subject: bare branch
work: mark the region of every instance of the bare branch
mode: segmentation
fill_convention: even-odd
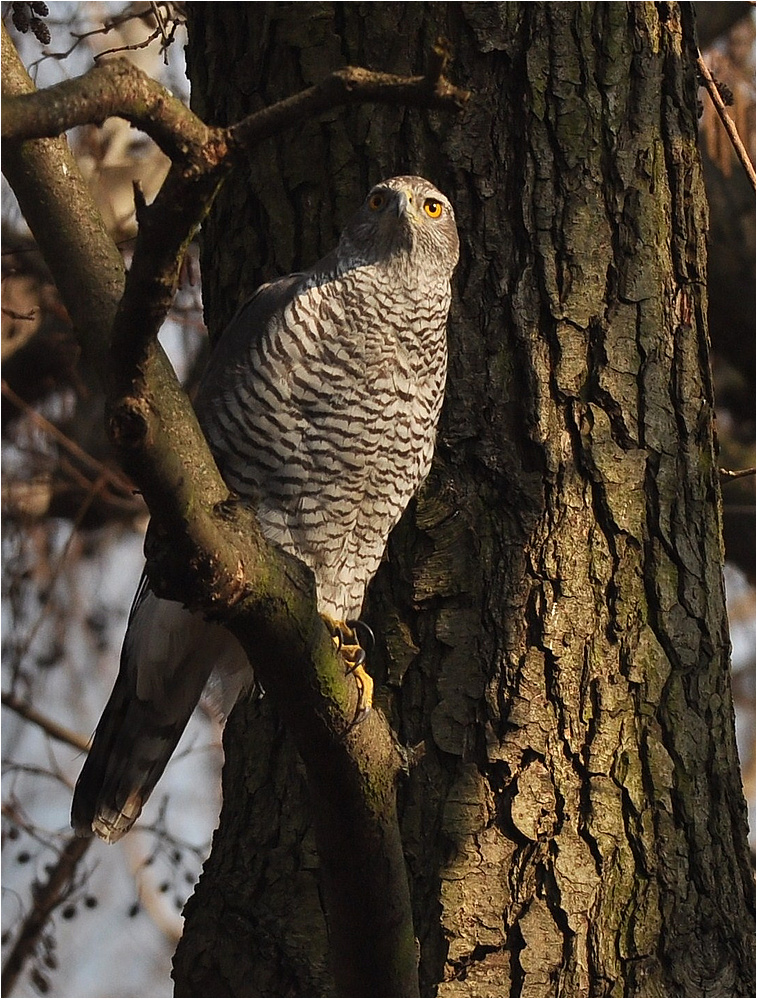
[[[757,191],[757,176],[747,151],[744,146],[734,122],[728,113],[717,84],[700,54],[697,60],[697,67],[704,86],[707,90],[733,146],[737,156],[743,166],[753,188]]]
[[[404,77],[349,66],[334,72],[317,85],[253,114],[227,129],[209,128],[176,98],[126,59],[114,60],[89,70],[84,76],[64,81],[45,90],[2,99],[2,138],[16,140],[55,136],[77,125],[100,123],[111,115],[124,118],[147,133],[174,162],[188,162],[200,169],[212,169],[224,162],[230,147],[246,148],[329,109],[346,104],[371,102],[422,107],[461,108],[469,97],[468,92],[454,86],[443,75],[449,52],[440,41],[433,50],[430,69],[426,76]]]
[[[75,40],[68,49],[60,51],[48,51],[38,58],[28,63],[30,72],[35,69],[46,60],[50,59],[60,61],[66,60],[80,44],[91,37],[99,35],[106,35],[120,26],[128,22],[142,19],[140,14],[136,13],[132,10],[127,10],[127,12],[108,19],[101,27],[82,32],[69,31],[70,36]]]
[[[47,60],[63,61],[85,41],[99,35],[106,35],[132,22],[140,22],[144,25],[146,20],[144,12],[135,12],[133,4],[123,13],[106,19],[102,26],[81,32],[70,30],[69,34],[73,41],[67,49],[59,51],[46,51],[39,57],[30,62],[28,67],[30,74]],[[158,27],[150,33],[144,44],[148,44],[161,36],[161,50],[166,64],[168,49],[175,39],[177,29],[186,22],[176,10],[175,5],[155,1],[149,5]],[[120,52],[143,45],[132,46],[123,45],[114,47],[106,51],[93,52],[95,61],[111,54]],[[173,10],[165,16],[161,13],[161,8],[170,8],[174,6]],[[166,21],[170,26],[170,31],[166,25]]]
[[[17,140],[57,136],[75,126],[92,123],[101,124],[107,117],[116,116],[124,118],[147,133],[169,157],[178,162],[204,163],[212,151],[222,131],[208,128],[180,100],[126,59],[114,59],[91,69],[83,76],[63,81],[43,90],[2,99],[2,138]]]
[[[55,909],[69,896],[78,864],[87,851],[92,841],[71,836],[66,842],[45,883],[39,885],[34,893],[33,907],[21,926],[14,945],[5,963],[2,973],[2,992],[5,996],[12,994],[17,979],[26,961],[33,953],[44,927]]]
[[[56,440],[58,444],[86,467],[108,482],[119,492],[131,498],[135,490],[132,482],[116,469],[111,469],[90,455],[15,393],[4,379],[0,382],[2,394],[19,409],[40,429]]]
[[[753,476],[757,473],[757,469],[754,467],[737,470],[728,470],[723,468],[719,469],[719,474],[721,483],[725,483],[737,480],[743,478]]]
[[[48,587],[52,590],[65,565],[71,545],[89,509],[105,485],[105,479],[100,476],[90,487],[81,502],[67,539],[53,566],[48,582]],[[35,622],[27,634],[22,644],[14,650],[14,662],[19,663],[25,657],[50,610],[50,602],[44,601]]]
[[[157,24],[158,30],[162,38],[163,47],[164,49],[171,43],[168,35],[163,17],[160,10],[159,4],[155,2],[151,2],[150,5],[152,12]]]
[[[86,752],[89,746],[89,740],[83,736],[59,724],[29,705],[24,703],[10,692],[3,692],[1,696],[3,706],[8,708],[24,719],[38,726],[48,735],[80,751]]]
[[[444,66],[437,55],[431,74],[423,77],[405,77],[370,71],[355,67],[348,67],[335,71],[318,84],[251,115],[227,129],[230,142],[249,149],[256,143],[334,107],[359,103],[377,103],[420,107],[461,108],[470,97],[468,92],[454,86],[435,70]]]

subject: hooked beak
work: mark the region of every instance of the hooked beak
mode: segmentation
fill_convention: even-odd
[[[404,216],[412,217],[414,213],[412,210],[413,198],[412,192],[406,189],[398,192],[397,205],[397,214],[399,217]]]

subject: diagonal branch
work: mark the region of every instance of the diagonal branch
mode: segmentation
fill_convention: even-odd
[[[237,152],[331,107],[364,101],[456,108],[469,96],[443,78],[448,52],[438,44],[426,76],[404,78],[349,67],[332,74],[315,87],[246,118],[227,130],[209,129],[154,82],[121,61],[98,67],[83,77],[34,94],[9,52],[6,60],[14,73],[4,75],[3,132],[11,160],[11,179],[29,205],[45,182],[34,172],[15,168],[28,149],[36,150],[36,165],[44,169],[51,155],[65,156],[64,140],[50,138],[21,144],[19,139],[58,134],[75,125],[117,114],[144,128],[175,161],[152,206],[138,202],[139,231],[132,264],[121,296],[122,270],[110,284],[92,335],[107,385],[109,431],[126,471],[141,488],[155,523],[149,543],[148,572],[155,590],[224,623],[254,657],[263,686],[274,697],[303,757],[312,791],[317,842],[322,864],[337,982],[345,994],[418,995],[418,983],[410,901],[396,812],[395,787],[401,761],[385,720],[378,710],[354,727],[357,693],[316,610],[313,577],[303,564],[264,541],[252,511],[231,500],[189,403],[156,339],[175,293],[181,259]],[[74,300],[83,292],[65,283],[67,269],[97,271],[97,246],[105,247],[102,223],[93,223],[93,245],[77,245],[73,261],[61,252],[61,233],[48,231],[48,218],[32,212],[31,227],[62,286],[61,293],[78,326]],[[63,210],[62,229],[76,228],[77,219]],[[87,197],[75,181],[77,200]],[[4,70],[8,45],[3,35]],[[65,171],[79,173],[68,160]]]
[[[13,947],[2,969],[2,995],[11,995],[25,963],[34,952],[45,925],[56,908],[62,904],[71,892],[78,864],[87,852],[92,841],[72,836],[65,841],[57,861],[50,870],[47,880],[39,886],[35,894],[32,908],[21,925]]]
[[[67,80],[43,90],[3,98],[1,126],[4,141],[58,136],[72,127],[89,123],[101,124],[108,116],[120,116],[147,133],[175,163],[191,164],[197,170],[213,169],[221,164],[232,150],[253,149],[253,145],[330,109],[349,104],[370,102],[431,108],[461,108],[469,98],[469,92],[456,87],[442,75],[449,57],[444,43],[438,42],[433,50],[429,72],[424,76],[406,77],[349,66],[335,71],[313,87],[252,114],[227,129],[209,127],[171,93],[124,58],[96,66],[80,77]]]
[[[86,752],[89,746],[89,740],[78,733],[61,725],[31,706],[26,704],[10,692],[2,692],[1,698],[2,704],[26,720],[36,725],[51,737],[63,742],[76,749]]]
[[[257,674],[292,732],[306,767],[313,795],[317,840],[324,871],[336,966],[345,983],[345,995],[386,982],[380,994],[417,995],[417,976],[409,894],[396,815],[395,786],[401,763],[386,722],[377,711],[356,728],[357,686],[345,677],[344,667],[316,610],[313,578],[302,563],[265,542],[251,510],[230,501],[187,399],[173,375],[157,368],[156,333],[170,304],[182,234],[197,224],[214,189],[207,176],[189,177],[174,168],[152,206],[143,211],[134,256],[113,332],[114,380],[109,410],[111,434],[129,474],[138,482],[158,526],[148,553],[148,573],[156,591],[223,621],[255,661]]]
[[[133,484],[121,473],[117,469],[111,468],[94,458],[73,441],[57,427],[38,412],[23,399],[2,379],[0,383],[0,391],[8,400],[28,417],[36,426],[52,438],[65,450],[87,468],[111,484],[118,492],[130,497],[134,491]]]
[[[700,53],[697,60],[697,68],[703,84],[707,90],[715,108],[728,135],[738,158],[741,163],[754,190],[757,190],[757,176],[748,153],[740,137],[735,124],[728,112],[719,90],[718,86]]]
[[[172,160],[199,162],[211,146],[215,135],[222,130],[210,129],[178,99],[127,59],[120,58],[95,66],[82,76],[66,80],[42,90],[3,98],[1,134],[3,139],[21,140],[57,136],[74,127],[90,123],[101,124],[107,117],[116,116],[126,119],[150,136]]]

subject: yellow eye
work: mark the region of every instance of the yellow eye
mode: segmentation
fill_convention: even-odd
[[[381,192],[374,192],[369,198],[368,202],[369,208],[373,211],[378,211],[386,204],[386,195]]]
[[[437,219],[442,216],[443,208],[442,203],[435,199],[429,198],[425,200],[423,205],[425,213],[432,219]]]

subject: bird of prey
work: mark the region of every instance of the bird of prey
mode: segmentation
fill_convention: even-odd
[[[446,328],[452,274],[458,258],[458,236],[451,202],[424,178],[400,175],[377,184],[343,231],[336,249],[308,270],[264,284],[237,312],[212,354],[196,400],[198,418],[229,490],[254,508],[264,535],[306,563],[315,575],[318,608],[338,638],[357,648],[356,630],[366,587],[378,568],[390,532],[430,469],[447,368]],[[250,665],[238,641],[226,629],[177,603],[155,596],[144,577],[136,595],[122,649],[120,669],[75,790],[71,821],[77,833],[115,841],[131,828],[168,761],[212,673],[225,692],[227,708],[251,679]],[[369,707],[371,682],[363,670],[364,707]]]

